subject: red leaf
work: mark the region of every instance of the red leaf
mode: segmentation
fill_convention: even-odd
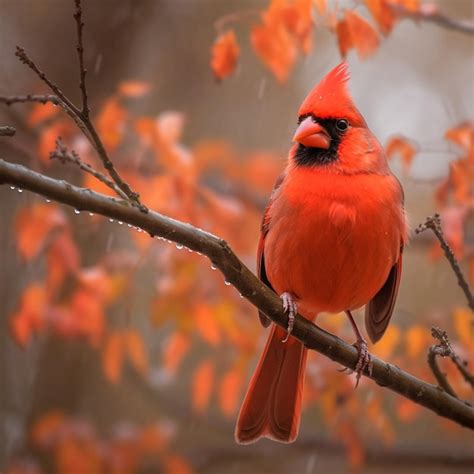
[[[10,321],[10,325],[14,339],[24,348],[29,341],[32,333],[37,332],[43,327],[44,321],[45,311],[47,303],[46,293],[44,287],[38,284],[34,283],[25,289],[21,297],[18,311],[14,313]]]
[[[46,239],[54,229],[64,227],[66,223],[65,217],[61,210],[54,204],[35,204],[21,209],[16,217],[14,224],[18,250],[25,260],[31,260],[37,256],[46,243]]]
[[[221,336],[219,328],[216,319],[208,306],[204,304],[199,304],[195,309],[195,316],[196,328],[199,333],[205,342],[213,346],[217,346],[221,340]]]
[[[240,398],[240,393],[243,381],[243,377],[240,368],[236,367],[228,371],[222,378],[219,387],[218,398],[219,396],[219,404],[222,411],[226,416],[232,416],[236,411]]]
[[[105,147],[112,152],[116,148],[122,139],[124,131],[125,122],[127,115],[125,109],[121,106],[117,97],[113,96],[107,100],[103,106],[97,118],[97,126],[98,132],[101,137]]]
[[[396,15],[394,11],[386,1],[387,0],[365,0],[366,7],[370,12],[377,23],[381,32],[385,35],[389,34],[392,30],[396,20]]]
[[[213,388],[214,380],[214,362],[209,359],[202,362],[196,369],[192,378],[192,399],[193,407],[196,412],[201,413],[205,411],[208,405]]]
[[[389,140],[386,146],[386,150],[387,158],[392,158],[396,154],[400,155],[405,172],[408,172],[414,157],[417,152],[417,148],[415,146],[412,141],[402,136],[396,136]]]
[[[474,163],[474,121],[466,121],[455,127],[448,130],[445,135],[445,138],[456,144],[464,150],[472,163]]]
[[[126,349],[128,357],[135,369],[143,375],[145,375],[148,369],[148,359],[145,350],[142,338],[137,331],[131,329],[125,332],[124,337]]]
[[[297,51],[294,39],[285,25],[277,15],[270,15],[267,13],[263,18],[263,24],[253,26],[251,33],[251,43],[257,55],[272,72],[280,82],[286,81],[290,71],[294,65],[297,55]]]
[[[164,357],[163,365],[166,371],[171,374],[175,373],[187,352],[189,351],[190,345],[190,340],[188,335],[180,331],[175,331],[168,339],[163,349],[163,359]]]
[[[228,30],[217,37],[212,47],[211,54],[211,68],[217,80],[222,80],[231,75],[235,70],[240,53],[240,49],[238,45],[235,33],[233,30]]]
[[[352,38],[350,32],[347,22],[345,18],[337,23],[336,29],[338,41],[339,50],[342,57],[345,58],[349,51],[353,46]]]
[[[38,448],[44,449],[50,446],[53,439],[57,436],[59,431],[62,429],[66,422],[66,418],[63,412],[54,410],[42,416],[31,426],[31,438],[34,445]]]
[[[365,59],[374,53],[378,49],[379,43],[379,37],[376,31],[370,23],[369,23],[357,13],[351,10],[345,10],[345,18],[348,30],[351,38],[352,44],[361,59]]]
[[[150,83],[142,81],[126,81],[119,84],[118,90],[119,94],[125,97],[132,98],[138,98],[143,96],[147,94],[151,89]]]
[[[52,103],[48,102],[44,104],[40,103],[34,104],[30,112],[27,117],[27,124],[32,127],[33,127],[55,116],[58,112],[59,108]]]
[[[104,347],[102,360],[104,372],[108,380],[113,383],[117,383],[120,379],[124,356],[124,339],[122,333],[118,332],[112,332],[108,338]]]

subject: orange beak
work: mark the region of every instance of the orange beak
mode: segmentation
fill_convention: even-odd
[[[293,141],[300,143],[306,147],[328,149],[330,145],[331,138],[325,128],[313,121],[312,117],[306,117],[300,124],[297,129],[293,138]]]

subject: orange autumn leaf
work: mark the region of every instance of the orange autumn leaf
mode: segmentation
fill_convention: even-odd
[[[51,102],[48,102],[44,104],[40,103],[34,104],[30,112],[27,117],[27,124],[32,127],[33,127],[53,117],[58,113],[60,109]]]
[[[360,469],[364,462],[365,458],[365,450],[359,435],[356,430],[353,424],[348,422],[345,422],[338,427],[338,434],[346,449],[349,464],[352,469],[356,470]]]
[[[393,324],[388,327],[382,339],[375,345],[373,346],[372,351],[376,356],[382,359],[386,359],[390,357],[393,353],[397,346],[400,340],[401,333],[399,328]]]
[[[43,415],[32,425],[30,433],[33,444],[38,448],[45,448],[51,444],[52,438],[56,437],[59,431],[64,425],[66,421],[66,418],[63,412],[56,410]]]
[[[415,325],[410,327],[405,334],[405,340],[406,350],[409,357],[413,359],[416,359],[426,352],[429,345],[432,339],[427,328],[423,326],[419,325]]]
[[[220,343],[221,339],[221,334],[216,319],[213,314],[209,306],[204,304],[199,304],[195,309],[195,318],[196,328],[203,340],[212,346],[216,346]]]
[[[184,357],[189,350],[191,342],[189,336],[181,331],[176,331],[169,337],[163,349],[163,365],[165,370],[170,374],[174,374],[179,367]]]
[[[96,120],[97,124],[97,130],[102,139],[104,145],[108,150],[113,151],[118,145],[121,142],[124,132],[125,121],[127,117],[127,113],[120,103],[117,97],[113,96],[107,100],[103,106]]]
[[[21,297],[18,311],[14,313],[10,321],[10,327],[14,338],[18,344],[25,348],[32,334],[40,330],[44,324],[44,319],[47,302],[46,292],[43,286],[39,284],[33,283],[25,289]]]
[[[237,367],[228,371],[222,378],[219,385],[218,396],[220,408],[223,414],[230,417],[236,412],[240,399],[240,393],[243,381],[242,371]]]
[[[309,54],[312,44],[311,35],[314,25],[312,15],[312,0],[294,0],[290,2],[285,2],[281,8],[281,17],[289,33],[295,38],[304,54]],[[278,2],[273,3],[278,4]]]
[[[74,275],[78,271],[80,263],[79,252],[76,244],[73,239],[70,229],[62,229],[55,237],[47,249],[47,277],[46,277],[48,292],[51,294],[58,290],[60,285],[64,280],[67,275]]]
[[[420,0],[385,0],[383,1],[389,5],[395,5],[393,6],[399,5],[409,11],[414,13],[418,11],[420,8]]]
[[[147,94],[151,89],[151,84],[147,82],[141,81],[126,81],[119,84],[118,90],[119,94],[125,97],[132,98],[138,98],[143,96]]]
[[[119,381],[121,374],[124,357],[124,339],[121,332],[116,331],[111,333],[107,339],[102,356],[102,361],[103,369],[107,379],[112,383],[116,383]]]
[[[474,181],[474,166],[466,159],[454,161],[450,165],[450,180],[454,198],[458,203],[463,204],[468,203],[472,195],[472,184]]]
[[[222,80],[231,75],[235,70],[240,53],[240,49],[238,45],[236,36],[234,30],[228,30],[217,37],[212,47],[211,54],[211,68],[217,80]]]
[[[381,32],[385,35],[389,34],[392,30],[394,26],[397,17],[393,9],[387,2],[386,0],[365,0],[365,4],[367,8],[377,23]]]
[[[80,473],[95,474],[103,474],[101,457],[98,445],[91,440],[83,439],[75,439],[71,436],[60,440],[55,450],[55,472],[63,474],[76,474]]]
[[[353,47],[353,43],[349,28],[346,19],[341,19],[343,20],[338,21],[336,26],[336,30],[338,42],[338,46],[342,57],[345,58],[349,51]]]
[[[188,463],[182,458],[178,456],[174,455],[168,455],[164,460],[165,470],[165,474],[192,474],[195,472]]]
[[[409,170],[414,157],[417,152],[417,148],[415,146],[412,141],[402,136],[397,136],[390,138],[385,148],[387,157],[389,159],[393,158],[394,155],[400,155],[402,162],[405,172]]]
[[[469,158],[471,162],[474,162],[474,121],[467,121],[462,123],[456,127],[449,129],[445,134],[445,138],[458,146],[464,150]]]
[[[105,327],[105,315],[103,302],[92,292],[82,289],[76,291],[71,299],[71,312],[73,328],[77,335],[86,338],[90,344],[96,347],[100,344]]]
[[[356,49],[358,55],[361,59],[365,59],[374,53],[378,49],[380,40],[378,34],[371,24],[367,22],[364,18],[357,13],[351,10],[345,10],[345,19],[353,47]]]
[[[208,406],[214,383],[214,373],[215,369],[213,360],[208,359],[198,364],[200,365],[196,368],[192,377],[192,401],[193,409],[198,413],[203,413]]]
[[[24,259],[28,261],[34,259],[45,246],[47,238],[53,230],[63,227],[66,223],[65,217],[62,211],[54,204],[34,204],[20,210],[17,215],[14,222],[17,247],[19,252]]]
[[[413,421],[421,414],[422,408],[410,400],[406,398],[402,397],[397,397],[397,412],[398,416],[402,421],[407,423]]]
[[[124,339],[125,349],[127,353],[128,357],[132,364],[135,369],[143,375],[145,375],[148,369],[148,359],[146,354],[144,345],[143,340],[136,330],[130,329],[124,335]]]
[[[253,26],[251,33],[251,43],[256,54],[271,71],[280,82],[285,82],[296,60],[297,54],[296,46],[293,38],[285,26],[281,21],[272,21],[267,19],[263,24]]]
[[[471,347],[473,343],[474,325],[474,319],[471,311],[466,308],[456,308],[453,312],[454,327],[456,331],[457,336],[460,342],[466,347]]]

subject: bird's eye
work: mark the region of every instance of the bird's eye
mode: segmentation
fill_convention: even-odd
[[[337,120],[336,125],[337,130],[341,132],[343,132],[347,130],[349,126],[349,125],[348,121],[344,119],[339,119],[341,120]]]

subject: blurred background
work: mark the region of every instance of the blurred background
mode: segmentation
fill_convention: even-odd
[[[46,202],[42,197],[1,186],[0,195],[0,471],[17,473],[64,472],[275,473],[358,472],[469,473],[474,465],[471,433],[364,380],[354,393],[354,380],[336,371],[338,365],[312,353],[307,374],[304,414],[298,442],[287,447],[264,440],[253,446],[236,446],[233,436],[235,418],[266,335],[253,309],[204,258],[104,218]],[[363,2],[327,2],[314,2],[311,52],[299,55],[285,82],[277,80],[254,50],[251,33],[271,3],[263,0],[84,0],[85,46],[90,104],[94,119],[114,162],[150,207],[224,237],[253,270],[261,214],[274,181],[285,164],[299,105],[307,93],[341,58],[333,22],[351,8],[377,28]],[[429,21],[400,18],[370,57],[361,60],[353,50],[347,54],[352,76],[350,87],[354,100],[383,146],[394,136],[407,136],[393,154],[390,165],[404,185],[407,211],[413,229],[435,212],[442,212],[447,236],[472,283],[474,271],[472,124],[474,63],[473,36]],[[472,314],[449,266],[429,233],[414,236],[406,251],[401,288],[391,329],[373,352],[434,384],[426,363],[432,325],[443,327],[462,358],[472,360]],[[13,54],[19,44],[73,101],[80,102],[73,1],[0,0],[0,96],[50,92]],[[64,165],[47,158],[58,135],[86,161],[101,169],[92,150],[71,121],[52,106],[22,104],[0,107],[0,124],[16,126],[17,136],[0,140],[0,157],[105,193],[104,187],[70,164]],[[241,53],[233,75],[217,82],[209,65],[218,20],[236,33]],[[471,0],[434,2],[447,17],[473,23],[474,4]],[[349,342],[353,337],[343,315],[322,316],[321,325]],[[443,367],[461,396],[472,401],[472,392],[447,362]]]

